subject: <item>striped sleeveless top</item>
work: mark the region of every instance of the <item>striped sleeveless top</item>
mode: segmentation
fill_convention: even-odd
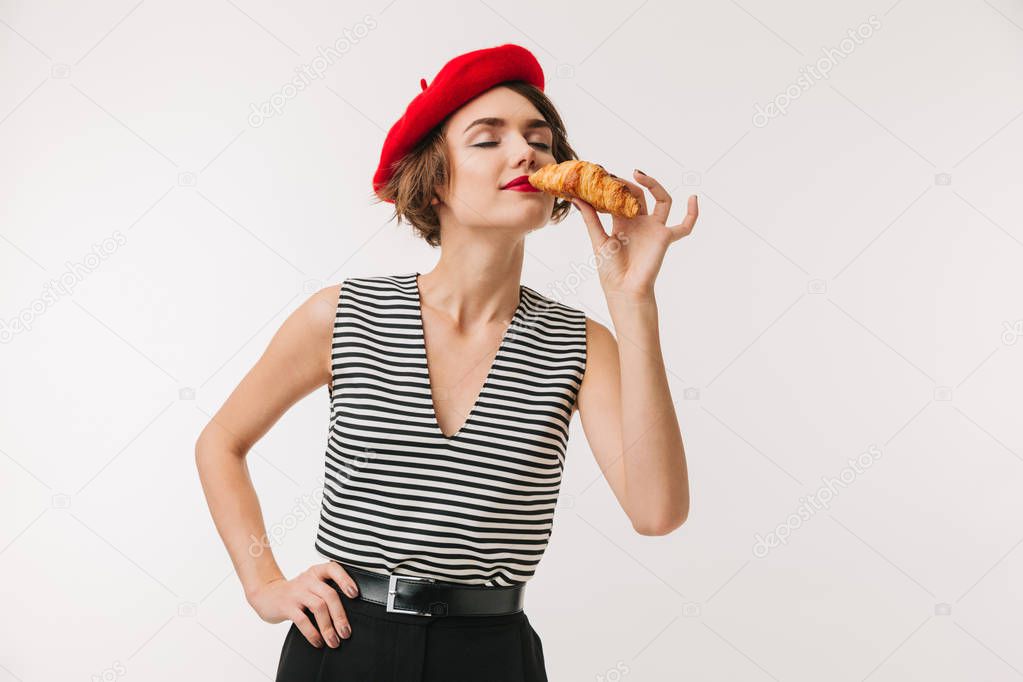
[[[417,272],[403,275],[348,278],[341,285],[333,331],[330,426],[325,457],[324,487],[315,548],[321,556],[371,571],[430,577],[445,581],[484,586],[507,586],[528,581],[533,575],[550,539],[564,465],[571,418],[586,365],[585,314],[520,285],[520,300],[477,399],[462,427],[449,438],[442,433],[434,410],[426,355]]]

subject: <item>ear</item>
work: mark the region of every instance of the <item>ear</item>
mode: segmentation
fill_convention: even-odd
[[[435,187],[433,197],[430,202],[430,206],[438,206],[444,203],[443,193],[445,189],[439,185]]]

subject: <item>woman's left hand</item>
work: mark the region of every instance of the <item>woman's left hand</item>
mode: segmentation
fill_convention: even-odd
[[[634,218],[613,216],[611,235],[606,232],[596,211],[589,203],[577,198],[571,202],[582,212],[597,259],[598,276],[605,293],[636,297],[648,297],[653,295],[653,284],[669,245],[691,233],[698,216],[698,204],[696,194],[689,197],[686,215],[680,225],[666,226],[672,202],[671,198],[659,182],[637,170],[635,176],[639,185],[622,179],[639,202],[640,210]],[[645,192],[640,185],[649,189],[656,202],[651,214],[647,212]]]

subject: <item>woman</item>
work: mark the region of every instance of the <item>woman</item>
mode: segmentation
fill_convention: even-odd
[[[654,281],[668,246],[690,232],[698,215],[695,195],[681,225],[665,226],[672,200],[658,182],[636,170],[636,183],[628,183],[642,207],[635,219],[615,218],[609,236],[591,205],[577,200],[593,246],[597,270],[618,336],[629,341],[619,346],[607,328],[520,283],[526,233],[565,218],[569,203],[532,189],[521,178],[547,164],[575,158],[557,111],[543,93],[543,72],[531,53],[514,44],[456,56],[416,98],[387,135],[373,190],[434,247],[444,243],[438,264],[431,272],[351,278],[315,293],[286,320],[263,355],[206,427],[197,443],[197,461],[208,504],[253,608],[267,622],[293,621],[281,653],[277,680],[546,680],[541,640],[524,613],[524,592],[550,537],[571,417],[578,408],[587,440],[619,503],[639,534],[665,535],[683,523],[690,508],[685,454],[659,347]],[[259,505],[244,463],[245,455],[290,406],[327,384],[332,408],[317,551],[328,560],[288,579],[263,544],[253,553],[250,538],[266,536]],[[642,186],[657,202],[648,214]]]

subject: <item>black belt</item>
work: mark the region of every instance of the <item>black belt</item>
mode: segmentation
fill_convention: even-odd
[[[525,582],[512,586],[480,586],[455,583],[417,576],[369,572],[338,562],[357,584],[359,591],[358,598],[385,606],[388,612],[427,616],[481,616],[510,614],[523,611]]]

